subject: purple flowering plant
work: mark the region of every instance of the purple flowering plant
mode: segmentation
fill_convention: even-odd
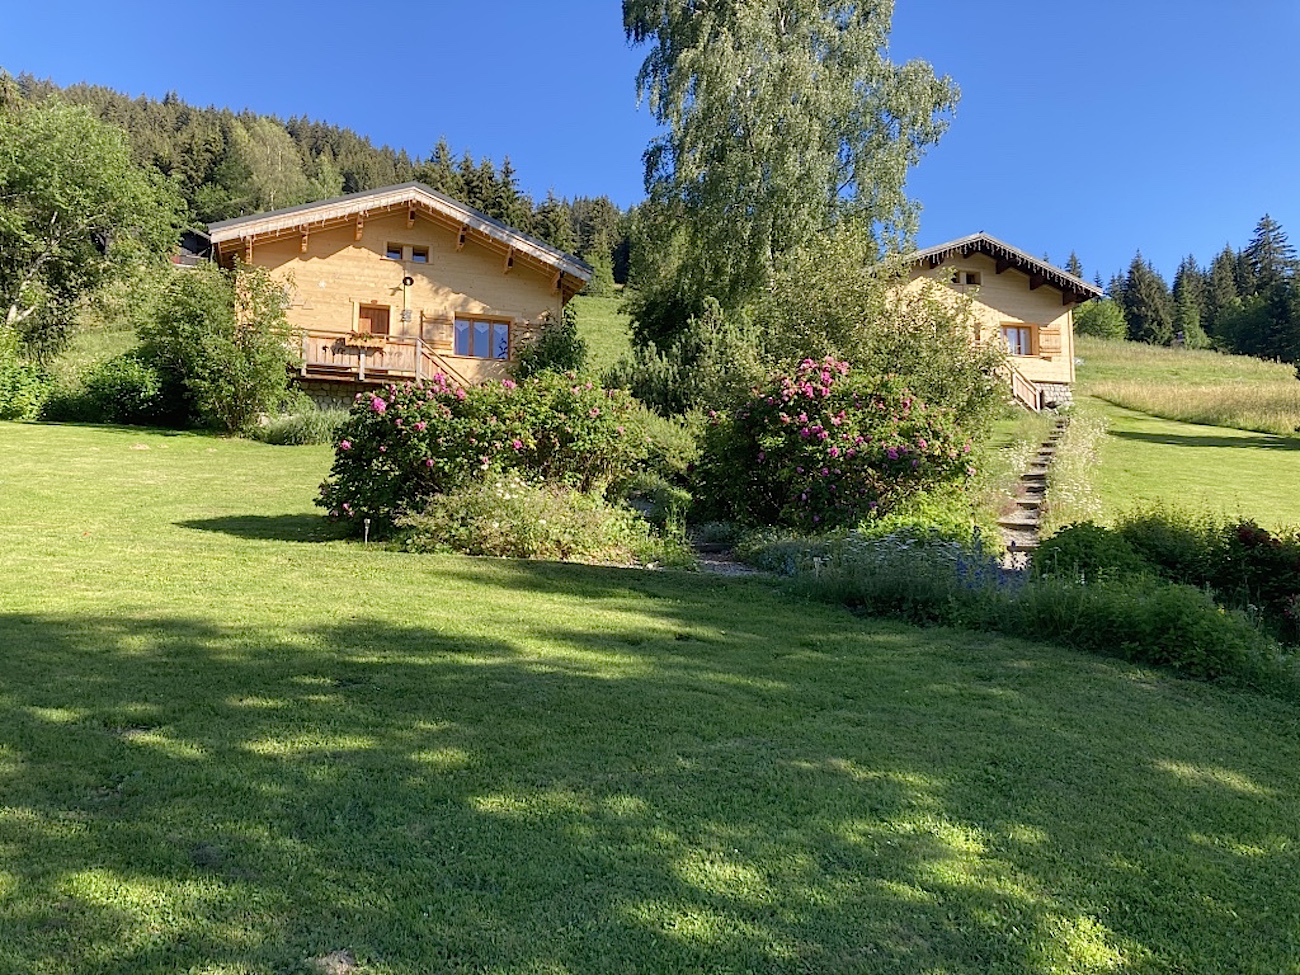
[[[352,519],[358,526],[366,516],[380,532],[402,514],[421,511],[430,499],[490,473],[517,472],[530,480],[561,484],[583,491],[598,490],[626,479],[640,458],[637,445],[623,431],[634,401],[622,390],[608,390],[574,375],[544,372],[523,381],[492,382],[465,390],[443,375],[426,382],[387,386],[358,395],[349,415],[337,432],[335,458],[317,502],[334,517]]]
[[[896,376],[874,376],[853,370],[849,364],[829,356],[821,361],[806,359],[790,374],[775,376],[734,413],[714,416],[706,430],[695,490],[710,515],[752,524],[768,524],[815,531],[854,525],[868,517],[883,515],[907,494],[967,477],[969,445],[951,410],[919,401]]]

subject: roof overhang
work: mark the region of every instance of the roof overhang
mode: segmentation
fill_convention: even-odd
[[[950,258],[956,256],[967,258],[974,254],[984,254],[994,260],[996,273],[1001,274],[1014,268],[1029,277],[1031,291],[1046,285],[1061,291],[1063,304],[1074,304],[1104,297],[1102,289],[1054,265],[1036,258],[985,233],[979,233],[915,252],[906,258],[913,266],[920,265],[937,268]]]
[[[458,201],[444,195],[419,182],[409,182],[317,202],[213,223],[208,228],[214,251],[222,258],[256,242],[314,232],[406,210],[409,219],[418,214],[442,224],[458,235],[461,246],[468,238],[503,251],[510,262],[517,258],[555,276],[558,289],[576,293],[593,277],[594,269],[585,262]]]

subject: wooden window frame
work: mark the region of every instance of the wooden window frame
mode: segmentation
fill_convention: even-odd
[[[1013,322],[1004,322],[999,325],[999,337],[1011,356],[1015,358],[1029,358],[1037,355],[1038,343],[1037,326],[1031,323]],[[1024,331],[1026,338],[1027,351],[1018,353],[1012,350],[1007,336],[1009,331]]]
[[[516,320],[508,317],[490,315],[458,314],[453,316],[451,333],[452,345],[451,354],[459,358],[476,359],[483,361],[507,362],[514,360],[514,345],[516,334]],[[483,322],[489,325],[488,335],[489,353],[491,353],[496,326],[501,325],[506,327],[506,355],[502,357],[493,355],[481,356],[473,354],[473,325],[477,322]],[[457,351],[457,328],[462,321],[469,326],[468,346],[471,351],[463,353]]]
[[[393,317],[393,309],[391,305],[375,301],[354,301],[352,332],[359,335],[364,334],[382,336],[386,339],[392,335]],[[384,310],[387,314],[387,325],[388,331],[379,333],[362,330],[361,324],[364,312],[369,309]]]

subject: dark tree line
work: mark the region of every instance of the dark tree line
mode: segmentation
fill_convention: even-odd
[[[1267,214],[1260,219],[1248,244],[1239,251],[1228,245],[1207,265],[1202,265],[1190,254],[1177,267],[1172,286],[1139,251],[1125,273],[1113,275],[1107,287],[1108,300],[1087,305],[1075,314],[1078,331],[1164,345],[1181,344],[1300,364],[1300,263],[1281,226]]]
[[[498,165],[487,157],[477,160],[467,151],[457,158],[443,139],[422,159],[388,146],[378,147],[351,129],[298,117],[288,119],[223,108],[191,106],[170,92],[160,100],[130,97],[101,86],[78,84],[62,88],[24,73],[15,79],[19,98],[38,104],[55,100],[88,108],[95,116],[126,131],[134,163],[165,176],[184,201],[192,221],[201,224],[417,179],[491,216],[589,261],[598,271],[594,289],[626,278],[628,217],[606,197],[558,198],[551,193],[539,204],[520,190],[517,175],[508,157]]]

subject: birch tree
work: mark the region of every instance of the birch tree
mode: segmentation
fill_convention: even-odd
[[[848,227],[870,234],[881,247],[907,240],[915,227],[916,208],[903,191],[907,172],[942,134],[959,95],[954,84],[920,60],[894,65],[887,52],[893,0],[623,0],[624,24],[628,41],[649,47],[636,81],[638,94],[664,129],[644,153],[646,190],[656,219],[644,222],[672,240],[641,240],[641,246],[664,256],[642,265],[640,320],[657,315],[656,308],[680,310],[681,301],[657,301],[652,291],[664,290],[697,306],[709,294],[733,310],[764,289],[781,255],[822,235]],[[651,337],[666,328],[641,320],[642,331]]]

